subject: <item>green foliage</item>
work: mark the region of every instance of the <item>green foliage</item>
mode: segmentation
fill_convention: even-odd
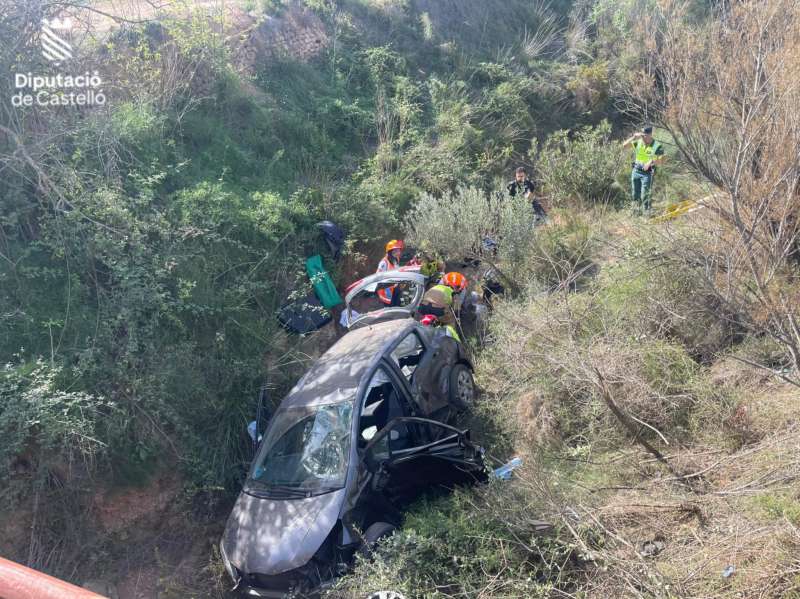
[[[131,102],[127,102],[115,107],[111,115],[111,131],[121,143],[129,147],[134,151],[142,154],[157,147],[161,137],[159,129],[166,121],[163,115],[158,115],[151,105],[145,104],[135,104]]]
[[[773,493],[765,493],[756,496],[753,501],[765,517],[771,520],[781,519],[785,519],[795,526],[800,525],[800,501],[793,497],[777,492]]]
[[[586,323],[596,331],[603,330],[607,325],[601,321],[614,322],[615,329],[634,338],[649,337],[669,338],[679,342],[700,362],[708,363],[742,339],[743,328],[739,323],[739,316],[713,294],[706,292],[702,270],[681,268],[666,258],[664,245],[645,238],[629,244],[624,251],[625,259],[604,269],[598,282],[596,299],[602,306],[602,310]]]
[[[528,202],[520,196],[512,198],[499,195],[491,198],[476,188],[460,188],[454,193],[448,193],[439,197],[426,193],[422,194],[407,215],[405,220],[406,238],[410,243],[433,255],[473,259],[482,258],[490,262],[500,262],[511,277],[524,277],[526,273],[525,266],[530,245],[534,237],[534,215]],[[499,241],[499,251],[497,257],[487,250],[484,242],[488,239]],[[516,284],[523,284],[524,280],[518,279]]]
[[[587,233],[587,222],[599,222],[590,214],[584,220],[577,218],[546,227],[537,234],[531,255],[531,279],[546,281],[552,286],[562,283],[566,273],[585,270],[585,279],[574,287],[580,293],[540,295],[500,303],[489,326],[489,345],[483,353],[479,376],[503,397],[517,393],[525,418],[508,423],[523,437],[529,435],[537,442],[561,442],[607,446],[617,443],[624,432],[604,402],[595,374],[597,368],[610,383],[613,396],[623,411],[672,437],[683,438],[715,421],[736,402],[730,391],[710,384],[708,371],[703,367],[739,339],[734,317],[714,297],[702,293],[702,272],[675,268],[663,258],[663,246],[645,236],[631,242],[613,263],[605,263],[597,276],[591,278],[602,232]],[[641,433],[657,443],[661,441],[652,429],[642,428]],[[544,260],[541,246],[548,248]]]
[[[596,61],[589,65],[579,65],[573,77],[567,84],[566,88],[573,93],[577,106],[589,113],[604,114],[607,110],[607,105],[609,98],[609,64],[605,61]]]
[[[529,278],[538,281],[551,290],[563,285],[572,290],[590,279],[594,272],[593,255],[597,246],[596,233],[593,229],[591,220],[580,213],[564,212],[556,223],[543,228],[536,236],[534,243],[525,262],[530,272]]]
[[[559,533],[543,535],[535,530],[537,507],[533,490],[518,484],[499,482],[481,490],[456,492],[450,497],[423,501],[410,511],[401,530],[381,544],[373,561],[360,561],[355,573],[342,580],[331,594],[334,598],[366,595],[378,588],[393,589],[415,597],[436,598],[456,595],[473,596],[482,593],[500,593],[504,596],[549,597],[555,588],[565,589],[570,583],[569,567],[574,559],[572,545]]]
[[[0,447],[0,472],[6,491],[19,490],[10,485],[9,477],[16,469],[31,470],[39,477],[53,468],[67,469],[72,468],[81,469],[84,474],[92,473],[107,452],[108,422],[113,422],[118,412],[115,404],[102,397],[83,392],[64,389],[65,376],[61,369],[39,360],[27,363],[6,364],[0,372],[0,436],[4,440]],[[18,460],[18,467],[11,467]]]
[[[737,357],[757,364],[776,369],[783,369],[788,367],[791,363],[791,357],[787,349],[771,337],[767,336],[758,336],[756,337],[748,337],[740,344],[733,348],[732,354]]]
[[[642,354],[642,373],[646,381],[657,393],[665,395],[671,394],[676,395],[687,391],[687,385],[698,373],[699,369],[697,363],[693,361],[684,348],[680,346],[662,342],[656,342],[646,346]]]
[[[622,151],[619,142],[611,139],[611,126],[606,120],[596,127],[583,127],[571,135],[569,131],[558,131],[547,138],[540,150],[533,150],[531,154],[537,157],[539,177],[543,183],[547,194],[559,205],[564,205],[572,201],[577,201],[587,205],[619,203],[625,195],[616,181],[623,165]]]
[[[642,33],[637,27],[647,18],[659,14],[656,0],[598,0],[592,3],[588,18],[589,22],[597,28],[599,34],[595,44],[600,58],[614,60],[620,72],[624,81],[627,76],[639,74],[639,67],[642,59],[640,48]],[[635,78],[629,78],[627,83],[636,84]]]

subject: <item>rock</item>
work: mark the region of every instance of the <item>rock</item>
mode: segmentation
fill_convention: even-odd
[[[657,538],[650,541],[643,543],[641,551],[639,552],[642,557],[654,557],[660,553],[665,549],[665,544],[663,539]]]

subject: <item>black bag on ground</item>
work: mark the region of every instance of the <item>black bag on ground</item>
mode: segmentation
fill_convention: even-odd
[[[330,312],[324,308],[315,294],[312,293],[304,298],[283,305],[278,312],[278,320],[288,331],[300,334],[304,334],[309,333],[322,327],[331,322],[332,318]]]

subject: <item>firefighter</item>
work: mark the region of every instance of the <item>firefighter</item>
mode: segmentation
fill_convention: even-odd
[[[417,311],[421,316],[434,315],[442,325],[452,327],[456,322],[455,314],[459,310],[461,301],[460,294],[467,288],[467,279],[460,272],[448,272],[438,284],[433,286],[424,295]]]
[[[452,338],[461,343],[461,340],[455,328],[451,325],[442,325],[439,321],[437,317],[431,314],[427,314],[421,317],[420,323],[424,326],[432,327],[439,326],[443,326],[443,333],[447,336]]]
[[[386,272],[400,268],[400,263],[403,251],[405,248],[404,241],[393,239],[388,242],[385,247],[386,254],[379,263],[376,273]],[[378,289],[377,294],[381,302],[387,305],[394,306],[399,300],[399,291],[396,284],[390,287]]]

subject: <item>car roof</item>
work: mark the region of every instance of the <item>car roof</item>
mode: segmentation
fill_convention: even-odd
[[[309,370],[292,389],[282,402],[280,408],[316,406],[356,399],[357,390],[361,381],[392,343],[417,326],[416,320],[408,318],[381,322],[350,331],[316,360]]]

